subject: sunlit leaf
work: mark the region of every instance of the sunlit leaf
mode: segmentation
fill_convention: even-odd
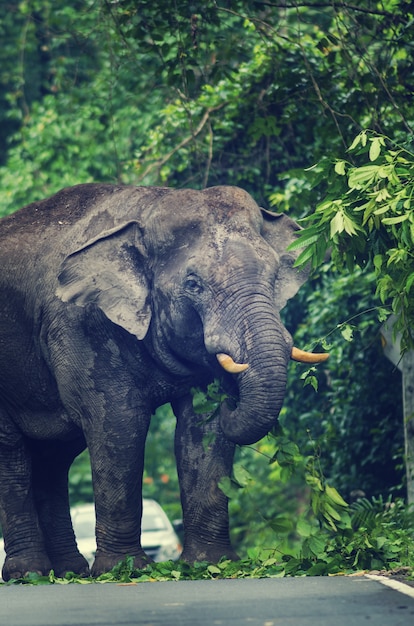
[[[336,234],[340,234],[341,233],[345,230],[344,219],[344,215],[340,212],[338,211],[333,219],[331,220],[330,225],[330,236],[332,240]]]
[[[377,159],[381,152],[381,147],[382,143],[380,137],[374,137],[371,141],[371,145],[369,151],[369,157],[370,161],[374,161]]]
[[[374,256],[373,261],[375,267],[378,271],[381,270],[384,260],[383,256],[379,254],[378,254]]]
[[[409,214],[405,214],[398,216],[389,218],[385,218],[381,221],[385,224],[389,225],[393,225],[404,222],[405,221],[409,218]]]
[[[348,151],[353,151],[358,146],[361,141],[362,137],[362,133],[361,133],[356,136],[351,144],[348,149]]]
[[[391,198],[391,195],[386,187],[385,187],[380,190],[375,198],[375,201],[379,203],[389,198]]]
[[[361,188],[365,184],[372,183],[378,173],[379,166],[374,165],[368,165],[364,166],[350,170],[348,177],[348,183],[350,188]]]
[[[311,245],[309,247],[304,249],[298,256],[294,264],[294,267],[300,267],[307,264],[313,257],[314,251]]]
[[[330,501],[336,505],[346,508],[348,505],[339,493],[335,488],[327,484],[325,486],[325,492]]]
[[[340,331],[342,336],[345,340],[349,342],[353,340],[353,334],[354,330],[353,327],[348,324],[342,326]]]
[[[342,160],[335,162],[335,164],[334,169],[337,174],[342,176],[346,174],[346,162]]]

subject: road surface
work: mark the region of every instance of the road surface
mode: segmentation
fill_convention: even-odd
[[[135,585],[106,584],[26,586],[0,586],[0,626],[220,626],[360,626],[370,624],[377,626],[406,626],[414,623],[414,593],[411,598],[374,580],[362,577],[335,577],[194,581],[143,583]]]

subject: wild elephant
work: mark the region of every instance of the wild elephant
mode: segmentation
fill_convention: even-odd
[[[47,200],[33,203],[0,221],[0,364],[0,517],[7,555],[3,569],[4,580],[25,575],[28,571],[89,574],[88,564],[77,548],[70,518],[68,498],[68,472],[72,461],[87,445],[90,453],[96,511],[97,551],[92,576],[109,570],[127,554],[134,556],[137,568],[148,562],[140,543],[144,447],[151,416],[157,407],[170,401],[177,420],[175,443],[185,535],[182,558],[190,562],[238,557],[230,543],[227,499],[217,485],[221,478],[230,475],[235,445],[256,442],[275,425],[283,401],[287,368],[292,352],[292,339],[278,316],[287,299],[294,295],[307,276],[293,267],[296,254],[286,250],[299,227],[288,217],[261,210],[249,194],[239,188],[222,186],[201,191],[95,184],[66,188]],[[203,420],[193,411],[191,388],[204,387],[219,377],[228,396],[217,419]],[[215,433],[207,447],[202,445],[205,433]],[[318,360],[297,350],[294,356]]]

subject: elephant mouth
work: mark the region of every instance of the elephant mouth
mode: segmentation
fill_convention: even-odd
[[[326,361],[329,357],[329,353],[313,353],[302,350],[292,346],[291,359],[297,362],[312,364],[320,363]],[[222,353],[217,353],[216,357],[219,363],[224,370],[229,373],[234,374],[242,373],[248,369],[249,365],[248,363],[236,363],[229,354]]]

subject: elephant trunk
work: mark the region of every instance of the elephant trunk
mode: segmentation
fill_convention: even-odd
[[[274,320],[273,325],[266,324],[267,331],[260,334],[261,340],[256,338],[252,341],[253,345],[247,351],[247,357],[248,368],[245,364],[238,373],[234,372],[237,377],[239,396],[236,409],[232,410],[226,402],[222,404],[220,411],[220,422],[224,433],[228,439],[240,445],[250,444],[254,443],[266,435],[275,425],[282,406],[285,392],[287,376],[287,368],[291,353],[290,338],[284,328]],[[223,360],[223,356],[229,356],[220,354],[217,358]]]

